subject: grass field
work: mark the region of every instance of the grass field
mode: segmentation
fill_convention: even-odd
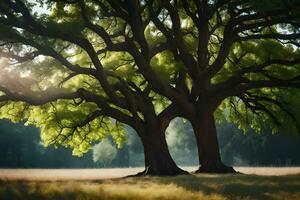
[[[263,200],[268,199],[281,200],[288,199],[286,200],[300,199],[300,174],[275,176],[249,175],[244,174],[228,175],[207,175],[209,174],[169,177],[144,177],[134,178],[94,179],[66,179],[59,179],[59,177],[51,179],[47,178],[43,179],[25,179],[17,178],[13,179],[3,178],[0,172],[0,199],[7,200],[21,199],[36,200],[83,200],[106,199],[135,199],[139,200],[148,199],[168,199],[173,200],[180,199],[193,199],[208,200],[213,199],[217,200],[234,199],[256,199]],[[60,174],[55,175],[60,177]]]

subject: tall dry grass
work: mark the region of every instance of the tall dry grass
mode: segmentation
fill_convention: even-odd
[[[187,199],[210,200],[225,200],[229,199],[242,200],[256,199],[261,200],[269,199],[276,200],[291,199],[300,200],[300,175],[278,176],[268,176],[246,175],[239,174],[235,175],[195,175],[172,177],[150,177],[130,178],[108,179],[104,180],[58,181],[4,180],[0,180],[0,200],[12,200],[16,199],[33,200],[90,200],[100,199],[109,200],[117,199],[119,200],[134,199],[139,200],[158,199],[183,200]]]

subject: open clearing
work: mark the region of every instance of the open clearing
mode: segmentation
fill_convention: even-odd
[[[149,177],[119,178],[139,171],[143,168],[131,168],[127,169],[54,169],[56,170],[40,169],[0,170],[0,200],[28,199],[29,200],[83,200],[106,199],[168,199],[172,200],[191,199],[208,200],[212,199],[219,200],[231,199],[244,200],[254,199],[263,200],[267,199],[278,200],[300,200],[300,168],[235,168],[236,170],[248,174],[224,175],[215,175],[207,174],[183,176],[171,177]],[[184,168],[191,171],[196,168]]]
[[[143,170],[145,168],[110,168],[108,169],[0,169],[0,179],[19,180],[49,180],[53,181],[58,180],[95,180],[104,179],[119,178],[135,174]],[[235,167],[236,170],[241,173],[251,175],[274,176],[280,176],[287,175],[300,174],[300,167]],[[198,167],[181,167],[190,172],[195,171]]]

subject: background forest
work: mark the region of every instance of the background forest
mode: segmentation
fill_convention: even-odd
[[[140,140],[130,127],[127,128],[128,137],[122,148],[118,149],[111,139],[105,139],[101,142],[93,145],[90,151],[81,157],[72,156],[72,150],[60,146],[56,147],[52,146],[44,147],[40,137],[39,130],[33,127],[24,126],[22,123],[14,124],[6,120],[0,120],[0,168],[84,168],[107,167],[130,167],[143,166],[144,163],[143,150]],[[256,133],[251,130],[245,133],[241,131],[233,124],[224,123],[218,125],[218,133],[222,158],[225,163],[229,165],[240,166],[273,166],[300,165],[300,157],[299,153],[300,141],[300,136],[290,135],[288,133],[278,134],[274,134],[267,128],[260,133]],[[167,141],[173,158],[179,165],[186,166],[197,165],[198,161],[196,144],[190,123],[177,118],[170,125],[167,130]]]

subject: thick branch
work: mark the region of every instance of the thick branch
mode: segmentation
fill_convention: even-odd
[[[243,76],[248,73],[258,73],[263,72],[264,69],[269,66],[274,65],[292,66],[300,63],[300,58],[297,59],[291,60],[276,59],[272,59],[265,62],[261,64],[255,65],[249,67],[245,67],[239,70],[229,79],[225,81],[213,86],[211,91],[215,94],[217,95],[219,94],[226,93],[226,91],[231,91],[234,87],[238,86],[239,87],[244,84],[245,88],[245,84],[249,84],[253,83]],[[278,80],[284,84],[285,81],[289,82],[290,81],[298,81],[296,80]],[[228,96],[229,95],[224,95],[226,96],[222,98],[227,98]]]
[[[1,96],[0,97],[0,102],[7,101],[20,101],[25,102],[32,105],[41,105],[58,100],[59,99],[69,99],[82,98],[82,97],[79,92],[67,93],[61,93],[50,95],[45,91],[37,96],[39,96],[40,97],[32,96],[27,96],[22,94],[16,93],[11,92],[10,90],[4,87],[0,86],[0,91],[4,92],[6,94]]]
[[[242,41],[258,39],[270,39],[285,40],[289,40],[300,39],[300,33],[289,34],[285,34],[274,33],[270,34],[256,34],[250,35],[243,37],[239,37],[235,40],[240,41]]]
[[[53,31],[51,28],[47,28],[35,21],[26,7],[22,2],[18,1],[15,3],[13,3],[8,0],[6,0],[8,6],[17,12],[22,14],[24,18],[24,22],[19,21],[15,18],[16,19],[1,19],[0,22],[6,25],[21,28],[35,35],[45,36],[56,39],[61,39],[70,42],[79,46],[87,52],[91,59],[97,71],[97,77],[102,87],[106,93],[115,103],[121,107],[126,105],[120,101],[112,88],[109,83],[106,75],[102,65],[98,58],[97,54],[95,50],[89,41],[80,37],[71,34],[67,34],[62,32],[58,30]],[[59,58],[62,59],[64,58]]]

